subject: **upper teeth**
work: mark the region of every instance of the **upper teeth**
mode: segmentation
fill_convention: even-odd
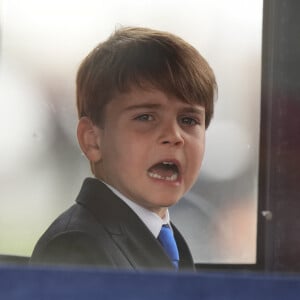
[[[161,163],[164,163],[162,164],[169,165],[173,165],[174,163],[166,161],[165,161]]]

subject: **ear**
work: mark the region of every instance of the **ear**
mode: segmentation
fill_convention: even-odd
[[[87,117],[83,117],[79,120],[77,128],[77,138],[82,151],[91,162],[96,162],[100,161],[101,157],[101,150],[100,146],[101,134],[101,129],[93,124],[91,120]]]

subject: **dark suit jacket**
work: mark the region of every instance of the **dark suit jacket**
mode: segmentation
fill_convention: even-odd
[[[99,180],[91,178],[87,178],[84,182],[75,204],[57,218],[39,240],[33,252],[31,259],[31,263],[90,265],[108,268],[129,269],[173,269],[172,264],[158,241],[134,212],[130,208]],[[180,270],[193,270],[194,266],[191,254],[186,243],[181,235],[174,225],[172,225],[180,256]]]

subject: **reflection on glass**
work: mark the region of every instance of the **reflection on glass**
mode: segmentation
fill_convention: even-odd
[[[1,168],[0,253],[30,255],[36,240],[58,214],[73,203],[83,178],[90,175],[88,164],[80,152],[75,139],[76,114],[75,110],[74,83],[75,73],[82,58],[100,41],[104,39],[119,25],[134,25],[147,26],[173,32],[184,37],[206,57],[215,72],[219,87],[215,117],[207,132],[206,157],[196,185],[171,211],[171,217],[186,237],[197,262],[255,263],[258,158],[262,11],[262,1],[187,1],[183,7],[181,1],[108,1],[76,1],[70,7],[59,1],[42,1],[32,0],[24,2],[3,0],[1,13],[2,29],[0,76],[0,97],[3,114],[1,120]]]

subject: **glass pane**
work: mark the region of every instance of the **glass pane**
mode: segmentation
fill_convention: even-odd
[[[191,247],[196,262],[212,262],[249,263],[255,261],[259,123],[262,13],[262,1],[242,0],[219,1],[215,0],[196,0],[178,1],[170,0],[132,1],[112,0],[108,1],[90,0],[69,2],[56,0],[48,1],[29,0],[25,1],[3,0],[1,10],[1,52],[0,95],[2,111],[1,126],[1,168],[0,253],[30,255],[36,241],[56,216],[72,204],[77,194],[83,178],[90,175],[88,162],[81,154],[75,138],[76,117],[74,80],[78,65],[85,55],[99,42],[107,38],[117,25],[146,26],[169,31],[181,36],[197,48],[213,67],[218,81],[219,91],[215,116],[207,132],[207,142],[206,157],[197,183],[181,202],[171,210],[171,217],[184,234]]]

